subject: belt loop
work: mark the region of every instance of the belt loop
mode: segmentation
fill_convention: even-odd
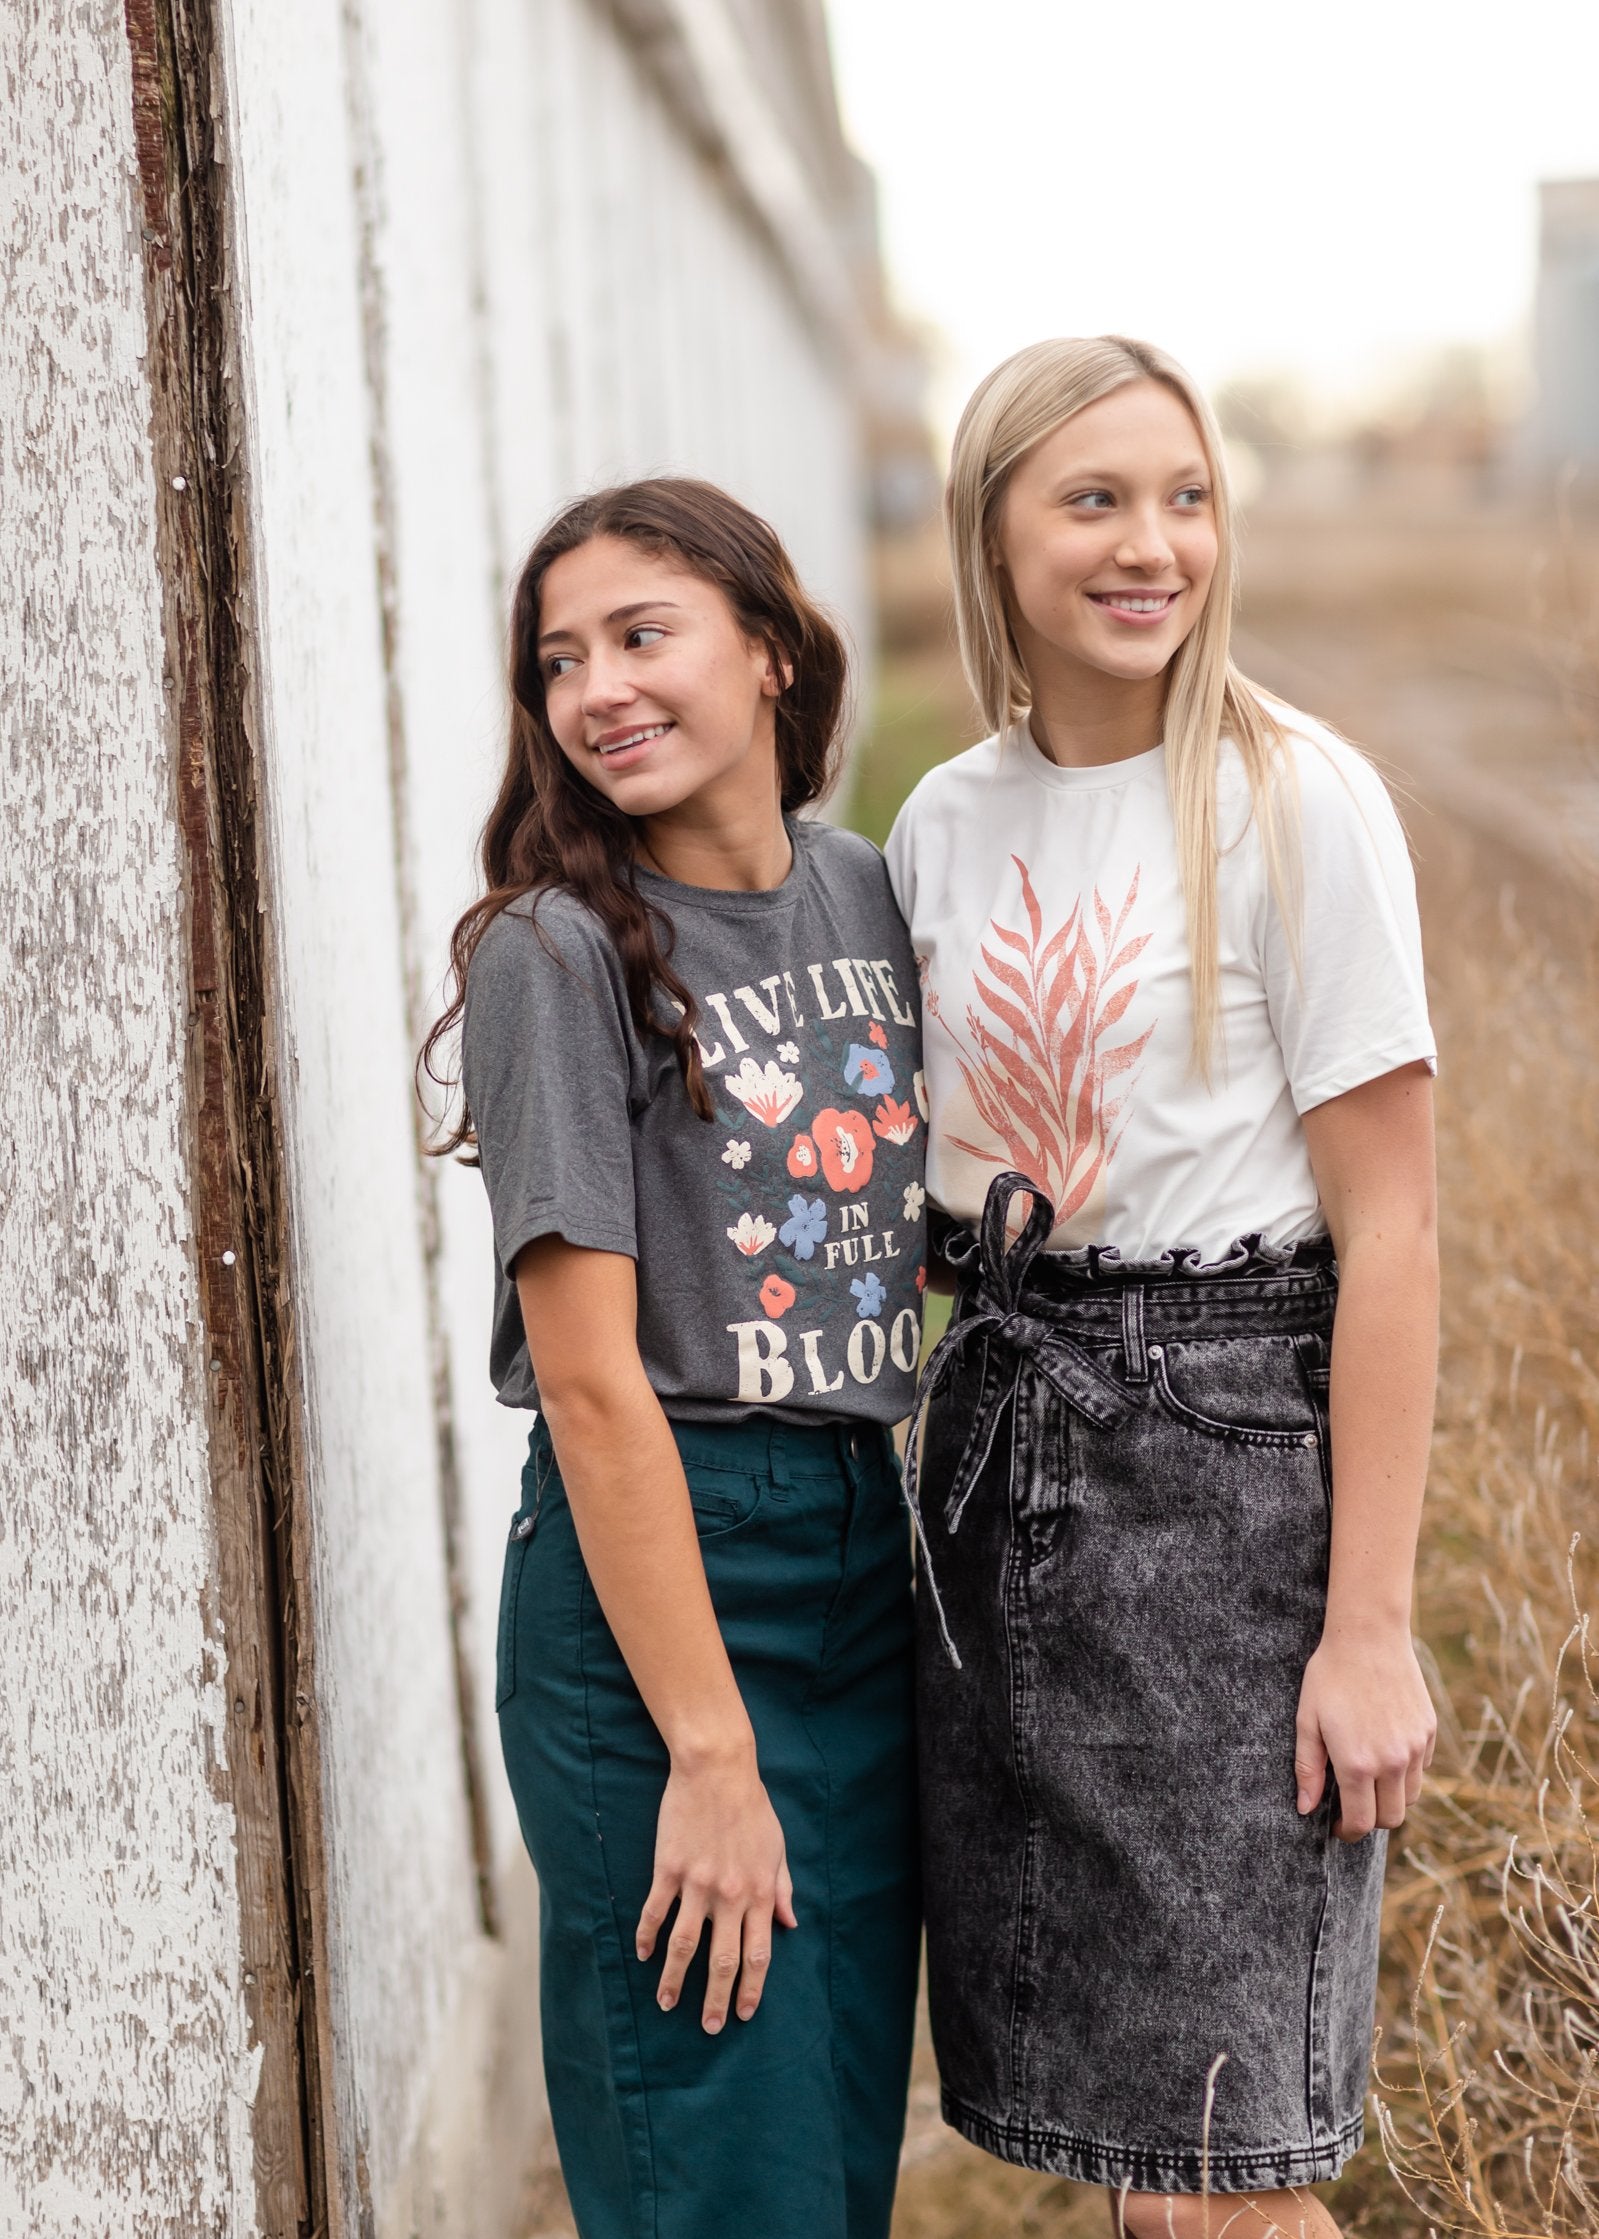
[[[1129,1284],[1124,1287],[1122,1294],[1122,1335],[1126,1366],[1126,1378],[1129,1383],[1142,1384],[1149,1380],[1148,1358],[1145,1341],[1145,1290],[1142,1284]]]
[[[787,1426],[781,1423],[769,1423],[764,1426],[767,1434],[767,1457],[769,1481],[778,1499],[786,1499],[791,1491],[791,1479],[789,1467],[790,1445]]]

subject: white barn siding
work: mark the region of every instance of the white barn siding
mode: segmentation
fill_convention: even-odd
[[[499,1763],[491,1671],[500,1561],[528,1424],[494,1407],[485,1373],[491,1239],[477,1175],[420,1160],[410,1078],[502,753],[504,600],[521,554],[558,501],[604,480],[673,469],[720,480],[776,521],[811,586],[858,632],[864,611],[860,478],[847,336],[848,251],[768,106],[724,0],[169,0],[128,0],[128,21],[213,30],[220,169],[195,185],[227,218],[202,313],[221,319],[230,455],[209,466],[238,554],[237,749],[254,762],[268,1003],[259,1084],[287,1210],[268,1361],[293,1353],[281,1443],[296,1459],[283,1605],[296,1632],[285,1870],[305,1948],[305,2151],[325,2157],[331,2235],[507,2239],[520,2178],[545,2139],[537,2068],[532,1886]],[[0,910],[14,964],[0,988],[10,1135],[0,1254],[10,1508],[0,1547],[12,1596],[0,1745],[24,1806],[1,1835],[0,2160],[25,2172],[13,2229],[34,2234],[265,2231],[246,1871],[229,1806],[216,1526],[226,1485],[209,1454],[185,1066],[196,1048],[170,725],[151,417],[127,37],[118,0],[33,0],[5,18],[8,89],[27,88],[3,340],[10,540],[0,577],[8,733],[4,803],[16,861]],[[273,2137],[301,2136],[292,2036],[274,2038]]]
[[[251,2113],[256,2078],[243,1979],[223,1654],[213,1595],[216,1564],[204,1405],[208,1350],[200,1323],[189,1195],[186,960],[174,759],[166,708],[130,63],[117,0],[44,0],[0,17],[5,235],[0,251],[0,515],[0,814],[7,864],[0,900],[0,1162],[0,1610],[0,2231],[15,2239],[254,2231]]]
[[[233,198],[243,269],[244,399],[258,600],[261,754],[267,797],[295,1284],[305,1413],[330,1980],[324,1985],[334,2087],[330,2124],[349,2227],[392,2186],[476,1927],[444,1562],[410,1067],[372,483],[373,402],[366,377],[351,123],[339,15],[308,0],[233,0],[227,53]]]

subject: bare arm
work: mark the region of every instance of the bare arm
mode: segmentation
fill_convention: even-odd
[[[634,1261],[548,1237],[524,1248],[515,1265],[517,1287],[542,1407],[554,1443],[584,1558],[601,1607],[671,1757],[658,1825],[655,1874],[637,1929],[638,1956],[647,1959],[674,1901],[679,1906],[657,1995],[663,2008],[674,2004],[707,1920],[711,1923],[710,1983],[702,2019],[710,2031],[722,2027],[736,1977],[740,2019],[756,2011],[769,1961],[772,1920],[795,1926],[782,1832],[759,1776],[754,1735],[714,1614],[679,1452],[637,1352]]]
[[[1329,1757],[1340,1786],[1339,1835],[1355,1841],[1377,1826],[1397,1827],[1418,1794],[1437,1725],[1411,1639],[1413,1576],[1432,1425],[1437,1352],[1438,1271],[1431,1079],[1420,1064],[1401,1068],[1304,1114],[1306,1140],[1341,1271],[1334,1331],[1330,1405],[1334,1486],[1328,1602],[1323,1637],[1307,1668],[1300,1701],[1297,1759],[1300,1810],[1311,1810],[1321,1797]]]

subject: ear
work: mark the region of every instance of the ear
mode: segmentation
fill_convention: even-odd
[[[761,685],[762,696],[776,698],[793,685],[793,668],[791,663],[784,659],[775,659],[769,655]]]

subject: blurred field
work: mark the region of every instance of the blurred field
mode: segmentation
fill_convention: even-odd
[[[1248,535],[1240,660],[1258,680],[1335,723],[1373,752],[1394,784],[1416,849],[1443,1074],[1438,1085],[1446,1315],[1439,1421],[1421,1572],[1420,1623],[1435,1662],[1444,1729],[1430,1792],[1393,1852],[1387,1896],[1381,2102],[1389,2153],[1374,2141],[1326,2199],[1350,2230],[1382,2239],[1433,2231],[1564,2235],[1599,2231],[1599,1857],[1595,1848],[1595,1709],[1585,1611],[1592,1610],[1599,1408],[1599,1124],[1599,887],[1599,536],[1506,512],[1427,511],[1396,503],[1351,514],[1260,515]],[[853,818],[878,838],[919,771],[975,736],[949,637],[935,543],[885,555],[883,683],[853,802]],[[1064,2239],[1109,2229],[1103,2198],[1003,2167],[942,2129],[926,2044],[922,2046],[894,2239]]]

